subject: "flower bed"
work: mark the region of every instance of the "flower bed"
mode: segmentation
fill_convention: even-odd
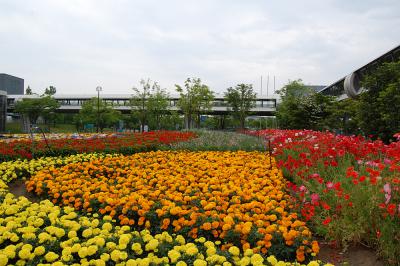
[[[377,247],[378,253],[387,259],[388,264],[399,264],[400,250],[400,192],[400,142],[393,142],[387,145],[380,141],[371,141],[359,136],[341,136],[326,132],[319,132],[304,130],[266,130],[248,133],[253,135],[262,136],[271,140],[274,148],[274,154],[277,158],[277,165],[283,169],[284,176],[292,181],[290,185],[293,195],[298,198],[298,208],[303,220],[309,220],[317,233],[325,236],[330,239],[338,240],[345,246],[353,242],[360,242],[372,247]]]
[[[54,166],[55,167],[60,167],[70,163],[83,162],[101,158],[108,157],[118,156],[121,154],[89,153],[87,154],[76,154],[67,156],[49,157],[43,157],[29,160],[27,159],[22,160],[20,159],[12,161],[6,161],[0,163],[0,180],[8,183],[16,179],[29,179],[31,175],[32,175],[46,167]]]
[[[4,161],[24,158],[31,159],[32,157],[37,158],[45,156],[64,156],[72,154],[96,152],[109,153],[114,153],[131,154],[136,152],[154,150],[158,145],[184,141],[195,137],[195,133],[189,132],[161,131],[159,132],[135,133],[114,135],[81,139],[66,138],[62,139],[51,139],[46,142],[45,140],[36,141],[26,140],[16,140],[8,143],[4,142],[0,142],[0,161]]]
[[[72,207],[84,213],[97,213],[110,216],[118,220],[121,225],[133,226],[138,229],[148,228],[153,234],[165,231],[186,235],[192,239],[203,238],[223,241],[221,249],[228,250],[233,244],[244,250],[251,248],[255,251],[274,255],[283,259],[303,261],[313,253],[318,253],[318,243],[311,240],[311,233],[304,224],[291,209],[290,196],[284,192],[286,184],[280,171],[269,164],[269,158],[265,153],[253,152],[149,152],[69,164],[59,168],[50,167],[38,172],[26,183],[28,190],[47,197],[55,204]]]
[[[48,200],[33,204],[24,197],[16,198],[11,193],[7,193],[7,185],[0,180],[0,196],[1,200],[0,209],[0,266],[11,265],[120,265],[176,265],[180,266],[191,265],[199,266],[212,265],[290,265],[302,266],[298,263],[278,261],[274,256],[264,257],[250,249],[244,252],[240,251],[238,247],[232,246],[227,250],[222,250],[219,241],[213,242],[200,237],[191,242],[187,242],[183,236],[164,232],[157,234],[151,234],[148,230],[134,231],[128,226],[118,226],[110,216],[99,217],[98,213],[91,216],[83,216],[70,207],[61,207],[55,206]],[[316,261],[312,261],[307,265],[312,266],[321,265]]]

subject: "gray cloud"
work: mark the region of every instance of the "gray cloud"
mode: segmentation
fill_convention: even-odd
[[[41,92],[46,86],[55,85],[60,93],[93,93],[97,85],[102,85],[105,93],[131,93],[130,88],[138,84],[140,79],[149,77],[173,91],[173,85],[191,76],[199,77],[218,93],[240,82],[253,83],[258,91],[260,76],[276,76],[278,89],[289,80],[300,78],[307,84],[329,84],[398,44],[400,40],[400,2],[396,0],[372,1],[346,1],[342,0],[318,1],[253,1],[225,0],[215,1],[175,0],[167,1],[89,0],[85,1],[73,0],[44,1],[2,0],[0,4],[0,71],[22,77],[36,91]]]

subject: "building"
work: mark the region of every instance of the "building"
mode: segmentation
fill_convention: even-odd
[[[61,104],[57,112],[64,113],[78,113],[82,106],[82,104],[94,98],[98,98],[96,94],[72,94],[66,95],[56,94],[52,97]],[[255,101],[255,107],[251,110],[255,115],[266,116],[273,116],[275,113],[277,104],[279,100],[279,96],[274,94],[275,95],[258,95]],[[100,97],[102,101],[110,105],[115,109],[120,111],[123,113],[130,113],[132,109],[130,103],[133,94],[102,94]],[[216,115],[229,114],[230,111],[223,95],[221,94],[216,94],[210,110],[206,113],[209,115]],[[35,95],[10,95],[9,93],[7,101],[7,109],[9,114],[13,114],[14,112],[15,103],[23,99],[36,98],[39,96]],[[170,95],[168,100],[169,102],[168,110],[181,112],[177,105],[180,97],[179,95]]]
[[[5,132],[5,126],[7,114],[7,92],[5,91],[0,90],[0,132]]]
[[[24,79],[9,75],[8,74],[0,73],[0,90],[7,92],[7,94],[18,95],[23,95],[24,93]]]
[[[367,75],[372,73],[381,65],[386,62],[395,62],[400,60],[400,45],[399,45],[363,66],[355,70],[346,76],[319,91],[321,94],[328,95],[337,96],[339,100],[356,97],[359,94],[368,89],[369,88],[361,88],[361,80]]]

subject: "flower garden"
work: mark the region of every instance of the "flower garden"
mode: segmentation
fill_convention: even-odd
[[[240,147],[239,139],[216,138],[214,144],[207,135],[206,150],[200,150],[201,135],[191,132],[162,132],[78,138],[60,136],[47,141],[21,139],[1,142],[0,187],[0,265],[231,265],[326,265],[315,259],[320,249],[315,235],[336,241],[344,247],[354,243],[361,243],[373,247],[390,264],[396,264],[400,245],[400,197],[399,193],[400,143],[396,142],[386,145],[378,141],[374,142],[358,137],[337,136],[327,132],[267,130],[245,133],[259,138],[244,137],[248,151],[228,147]],[[14,180],[25,180],[26,188],[38,201],[33,202],[26,198],[14,195],[8,191]],[[273,146],[272,156],[259,145],[249,145],[249,139],[262,144],[267,138]]]

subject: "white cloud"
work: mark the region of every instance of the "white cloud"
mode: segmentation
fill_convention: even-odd
[[[174,84],[181,83],[188,77],[200,77],[216,91],[221,92],[226,88],[240,82],[252,83],[258,91],[260,75],[277,78],[277,89],[290,80],[301,78],[308,84],[329,84],[372,59],[399,44],[400,28],[400,2],[395,0],[375,1],[346,1],[342,0],[320,1],[313,0],[297,2],[285,0],[277,2],[272,1],[206,0],[137,1],[119,0],[114,1],[96,0],[81,1],[75,0],[44,1],[3,0],[0,4],[0,71],[22,77],[34,90],[39,91],[50,85],[55,85],[60,93],[91,93],[99,83],[104,87],[104,93],[130,93],[130,88],[138,83],[140,79],[149,77],[172,90]]]

